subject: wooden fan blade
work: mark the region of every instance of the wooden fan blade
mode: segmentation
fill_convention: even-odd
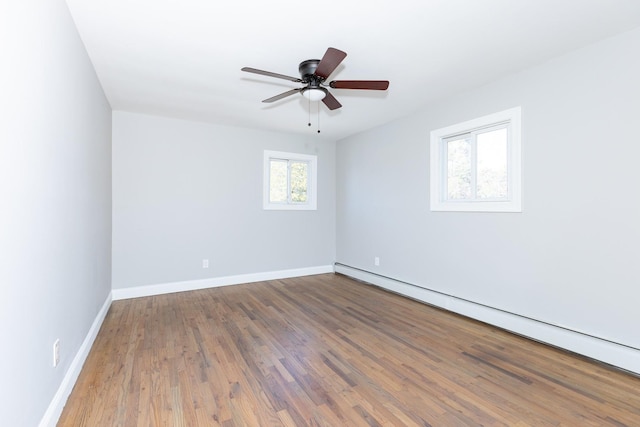
[[[299,78],[271,72],[257,69],[249,67],[244,67],[240,70],[243,71],[257,74],[278,78],[288,80],[294,82],[301,82],[303,81]]]
[[[346,53],[337,49],[329,47],[318,65],[315,72],[315,75],[323,78],[324,79],[328,78],[330,74],[334,71],[347,55]]]
[[[322,100],[322,101],[330,110],[334,110],[342,107],[342,106],[338,101],[332,94],[327,91],[326,95]]]
[[[280,94],[264,100],[261,102],[266,103],[270,103],[284,98],[294,94],[302,90],[302,88],[296,88],[298,89],[293,89]]]
[[[340,80],[330,82],[330,87],[338,89],[351,89],[374,90],[387,90],[389,85],[389,81],[376,80]]]

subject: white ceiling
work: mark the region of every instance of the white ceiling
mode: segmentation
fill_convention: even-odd
[[[319,119],[323,137],[339,139],[406,115],[439,99],[486,83],[596,41],[640,26],[640,1],[633,0],[327,0],[320,2],[281,0],[216,1],[212,0],[67,0],[70,10],[113,109],[176,117],[229,125],[288,132],[315,133],[320,109]],[[321,58],[328,46],[346,51],[348,56],[328,80],[390,80],[390,86],[387,92],[331,89],[332,93],[344,107],[331,112],[321,103],[311,104],[312,129],[307,126],[310,114],[308,101],[298,94],[267,105],[260,101],[300,85],[295,83],[239,71],[245,66],[298,77],[298,64],[303,60]]]

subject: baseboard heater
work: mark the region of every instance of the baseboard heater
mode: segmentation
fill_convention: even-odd
[[[537,341],[579,354],[613,366],[636,375],[640,375],[640,349],[575,330],[486,305],[445,293],[341,263],[334,263],[335,272],[366,283],[371,284],[430,305],[490,324]]]

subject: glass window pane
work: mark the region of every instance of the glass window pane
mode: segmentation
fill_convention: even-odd
[[[272,203],[287,203],[287,161],[270,159],[270,163],[269,200]]]
[[[483,133],[477,135],[477,197],[481,199],[499,199],[508,197],[508,174],[507,163],[508,159],[507,140],[507,129],[504,128]]]
[[[290,162],[291,182],[291,201],[295,203],[307,203],[308,169],[308,162],[292,161]]]
[[[471,185],[471,143],[469,139],[459,139],[446,142],[447,156],[447,199],[452,200],[461,200],[472,198]]]

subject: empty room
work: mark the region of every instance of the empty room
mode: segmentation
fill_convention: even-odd
[[[299,3],[288,0],[229,2],[198,0],[26,0],[0,4],[0,201],[0,362],[0,418],[2,426],[640,426],[640,193],[638,189],[640,90],[640,2],[628,0],[451,0]]]

